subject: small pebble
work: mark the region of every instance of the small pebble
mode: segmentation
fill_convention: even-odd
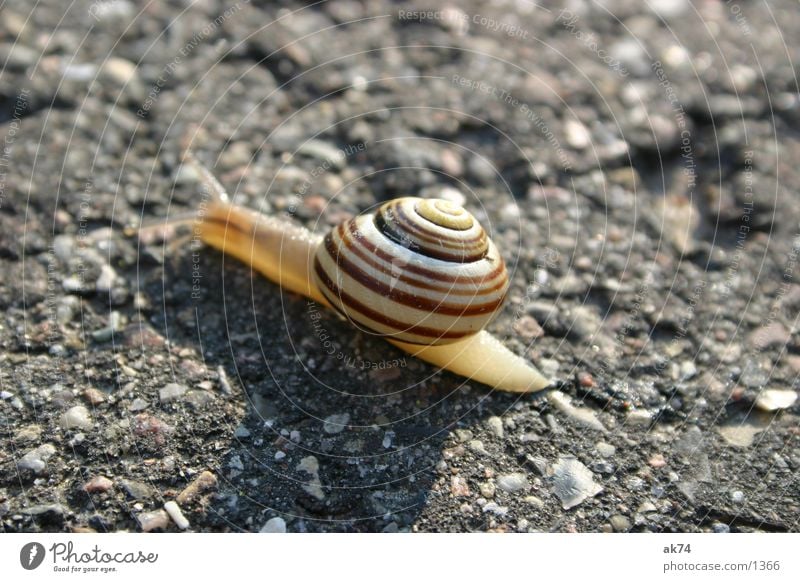
[[[755,406],[761,410],[771,412],[777,410],[789,408],[797,401],[797,393],[793,390],[765,389],[760,392],[755,401]]]
[[[451,484],[450,489],[452,497],[468,497],[471,493],[466,480],[462,477],[457,475],[451,478]]]
[[[713,524],[711,529],[713,533],[730,533],[730,529],[729,525],[722,523],[717,522]]]
[[[188,390],[188,387],[184,385],[175,383],[169,383],[159,390],[159,397],[161,402],[164,403],[172,402],[181,399]]]
[[[118,331],[122,328],[122,315],[117,311],[112,311],[109,316],[109,321],[107,326],[93,332],[92,335],[93,340],[99,343],[110,341],[114,337],[114,333]]]
[[[56,449],[52,444],[46,443],[27,453],[17,462],[17,467],[21,470],[29,470],[37,474],[43,473],[47,467],[47,461],[55,454]]]
[[[496,483],[497,488],[508,493],[512,493],[520,491],[528,487],[528,482],[524,474],[520,473],[511,473],[509,474],[501,475],[497,478]]]
[[[315,139],[311,139],[300,145],[297,149],[297,154],[303,155],[314,158],[322,163],[330,166],[336,169],[342,169],[346,164],[346,158],[344,152],[331,143]]]
[[[480,485],[479,489],[482,496],[488,499],[490,499],[494,497],[496,490],[494,483],[490,482],[485,482]]]
[[[524,502],[538,509],[544,508],[544,502],[539,498],[535,496],[527,496],[524,498]]]
[[[174,427],[168,424],[157,417],[146,413],[142,413],[135,416],[132,423],[132,429],[134,434],[138,437],[148,439],[157,445],[161,445],[165,444],[167,437],[174,432]]]
[[[311,476],[311,480],[306,484],[302,486],[303,490],[319,500],[323,500],[326,497],[322,487],[319,475],[319,462],[317,458],[311,455],[303,458],[297,466],[297,470],[307,473]]]
[[[492,162],[483,157],[474,154],[468,161],[467,168],[468,173],[471,178],[481,184],[492,184],[497,178],[497,170]]]
[[[164,504],[164,509],[172,520],[177,526],[179,529],[184,530],[188,529],[190,524],[188,520],[182,512],[178,504],[174,501],[169,501]]]
[[[473,440],[468,443],[469,448],[474,452],[481,454],[488,454],[482,441],[478,440]]]
[[[585,465],[573,457],[561,457],[553,468],[553,484],[556,495],[561,500],[563,509],[569,509],[578,505],[587,499],[596,495],[604,489],[594,482],[594,475]]]
[[[62,285],[65,292],[71,294],[77,294],[81,293],[85,290],[83,280],[76,276],[69,276],[62,281]]]
[[[151,489],[149,485],[137,481],[129,480],[121,480],[120,485],[130,498],[138,500],[149,498],[151,495]]]
[[[614,531],[619,532],[627,532],[631,528],[631,524],[629,519],[622,515],[613,515],[609,521]]]
[[[214,474],[209,471],[204,471],[181,492],[176,499],[178,504],[185,506],[191,503],[204,493],[216,488],[217,484],[217,479]]]
[[[261,533],[286,533],[286,523],[284,519],[280,517],[275,517],[268,520],[260,530]]]
[[[503,438],[504,434],[504,430],[502,420],[496,416],[491,416],[487,421],[487,425],[492,434],[498,438]]]
[[[760,364],[752,360],[750,360],[745,362],[743,369],[739,377],[739,383],[748,388],[755,389],[762,387],[769,381],[769,373],[762,368]]]
[[[652,415],[649,411],[645,410],[634,410],[629,412],[626,418],[626,423],[632,426],[644,427],[650,425],[652,421]]]
[[[96,406],[105,402],[106,398],[105,394],[101,391],[97,389],[93,388],[88,388],[83,391],[83,396],[90,405]]]
[[[184,397],[186,403],[195,410],[199,410],[205,408],[216,400],[216,396],[215,395],[204,390],[189,390]]]
[[[616,447],[607,443],[601,441],[596,444],[595,448],[600,455],[604,457],[609,457],[613,456],[616,452]]]
[[[218,366],[217,370],[219,381],[221,391],[226,395],[231,395],[233,392],[233,388],[230,383],[228,379],[227,374],[223,366]]]
[[[104,476],[95,476],[84,484],[83,489],[86,493],[101,493],[110,490],[113,486],[113,481]]]
[[[584,149],[591,145],[591,134],[584,124],[577,120],[573,119],[569,119],[565,121],[564,126],[567,143],[575,149]]]
[[[499,505],[495,502],[491,501],[493,502],[488,502],[484,505],[482,510],[484,513],[489,512],[493,513],[497,515],[502,516],[506,515],[508,511],[508,507]]]
[[[61,417],[60,426],[65,429],[74,429],[76,428],[88,430],[92,427],[92,421],[88,409],[82,405],[78,405],[71,408],[64,413]]]
[[[616,466],[612,463],[603,461],[597,461],[592,463],[591,467],[593,471],[602,475],[610,475],[614,474],[616,470]]]
[[[640,513],[649,513],[657,511],[657,507],[652,503],[648,501],[644,501],[639,507],[637,511]]]
[[[235,455],[230,458],[229,462],[229,466],[233,469],[239,471],[243,471],[245,468],[242,460],[239,455]]]
[[[745,448],[751,446],[759,433],[763,432],[765,428],[744,423],[736,423],[719,427],[718,431],[723,438],[728,444],[736,447]]]
[[[133,62],[119,57],[111,57],[106,60],[103,66],[102,72],[110,78],[122,85],[133,82],[137,76],[137,67]]]
[[[35,425],[31,425],[19,429],[15,435],[15,439],[19,441],[28,442],[34,442],[39,440],[41,436],[42,430],[41,426]]]
[[[334,414],[327,417],[324,420],[323,430],[328,434],[337,434],[342,432],[347,426],[351,416],[347,413],[343,413],[341,414]]]
[[[160,509],[155,511],[142,513],[136,516],[136,518],[142,531],[147,532],[166,529],[169,523],[169,516],[164,510]]]
[[[274,456],[274,458],[276,461],[280,461],[284,459],[286,457],[286,453],[282,451],[277,451]]]
[[[731,492],[731,500],[735,503],[741,503],[744,501],[745,497],[744,493],[740,490],[736,490],[736,491]]]
[[[696,375],[698,371],[694,361],[688,360],[683,362],[680,366],[680,377],[683,382],[692,378]]]
[[[138,412],[145,409],[149,406],[149,403],[141,398],[137,397],[128,405],[128,410],[132,412]]]
[[[594,412],[586,408],[577,407],[571,404],[569,397],[565,394],[557,390],[551,392],[547,395],[548,401],[559,411],[565,415],[578,425],[594,430],[602,432],[608,432],[605,427],[596,416]]]

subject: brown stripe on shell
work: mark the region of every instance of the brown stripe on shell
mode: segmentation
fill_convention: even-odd
[[[498,290],[507,284],[505,273],[505,266],[501,258],[495,269],[480,279],[469,279],[462,277],[457,277],[450,280],[451,285],[437,285],[431,282],[431,275],[427,273],[419,273],[417,268],[412,271],[429,280],[416,278],[404,273],[398,274],[397,279],[412,286],[427,290],[445,292],[455,295],[486,295]],[[372,257],[377,256],[387,263],[391,263],[392,257],[387,253],[381,252],[377,253],[375,248],[363,237],[349,237],[343,223],[337,229],[338,238],[347,246],[347,251],[351,252],[375,269],[386,273],[385,268]],[[476,289],[454,289],[454,285],[469,283],[480,287]],[[412,272],[411,265],[405,265],[402,270]],[[488,285],[496,280],[491,286]]]
[[[416,223],[405,213],[405,209],[398,205],[397,214],[401,220],[398,220],[398,227],[409,231],[409,237],[417,240],[419,245],[433,252],[448,256],[451,262],[472,262],[482,259],[488,249],[485,233],[481,228],[476,236],[468,239],[461,239],[444,234],[438,237],[426,230],[423,225]]]
[[[430,222],[419,214],[414,215],[426,222],[421,224],[408,215],[405,208],[401,204],[397,204],[395,209],[398,222],[398,226],[409,229],[417,237],[424,241],[458,251],[466,252],[473,249],[469,256],[474,258],[462,262],[470,262],[482,258],[488,249],[485,232],[481,227],[475,236],[462,239],[456,234],[466,231],[451,230],[444,227],[438,227],[442,232],[436,231],[436,233],[426,230],[424,225]],[[455,237],[449,235],[448,231],[456,233]]]
[[[354,239],[371,253],[390,263],[393,257],[391,255],[370,242],[358,232],[356,220],[351,220],[347,226]],[[404,267],[407,271],[415,273],[436,281],[456,283],[464,279],[456,275],[449,275],[417,265],[408,264]],[[499,262],[498,271],[502,268],[503,263],[502,259],[498,257]]]
[[[440,238],[433,237],[409,218],[401,204],[396,203],[390,206],[386,205],[379,210],[374,219],[376,228],[388,238],[425,256],[450,262],[457,262],[461,263],[477,261],[484,257],[488,248],[483,230],[475,238],[463,240],[443,234]],[[469,244],[474,242],[478,244]]]
[[[409,325],[391,318],[368,307],[350,295],[342,291],[330,278],[322,267],[317,257],[314,264],[315,275],[323,285],[321,290],[331,303],[341,313],[350,320],[354,320],[353,313],[343,310],[339,303],[350,308],[353,312],[380,324],[395,329],[399,333],[416,335],[436,339],[448,339],[455,340],[475,332],[468,330],[461,332],[445,331],[418,325]],[[355,322],[368,327],[368,325],[357,320]],[[388,335],[371,330],[380,335]],[[404,338],[404,342],[409,340]]]
[[[326,251],[337,267],[366,288],[390,301],[403,305],[428,312],[444,315],[468,317],[494,311],[502,302],[505,297],[501,297],[496,300],[476,305],[470,303],[462,304],[445,303],[444,300],[448,297],[442,297],[443,301],[437,301],[417,296],[390,286],[372,274],[363,270],[349,259],[346,252],[342,253],[329,233],[325,238],[324,244]],[[383,269],[383,273],[392,276]]]

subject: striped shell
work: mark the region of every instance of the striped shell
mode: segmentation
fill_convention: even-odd
[[[327,300],[355,325],[364,331],[404,342],[429,345],[450,343],[479,331],[493,318],[503,301],[508,287],[508,277],[504,261],[482,227],[466,210],[448,201],[413,198],[401,198],[384,203],[375,214],[362,215],[341,224],[328,233],[316,253],[314,267],[316,282]]]

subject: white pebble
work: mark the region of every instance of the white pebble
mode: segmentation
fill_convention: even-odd
[[[47,468],[47,460],[55,454],[56,450],[52,444],[47,443],[29,452],[23,456],[17,464],[18,468],[22,470],[30,470],[38,474],[42,473]]]
[[[346,412],[341,414],[336,414],[328,416],[324,420],[323,430],[329,434],[336,434],[342,432],[346,427],[350,419],[350,415]]]
[[[762,410],[771,412],[777,410],[789,408],[797,401],[797,393],[792,390],[764,389],[757,397],[755,403],[756,407]]]
[[[262,533],[286,533],[286,524],[285,520],[279,517],[275,517],[267,521],[260,531]]]
[[[602,487],[594,482],[594,475],[585,465],[573,457],[561,457],[553,468],[554,477],[553,482],[555,492],[561,501],[563,509],[569,509],[578,505],[588,498],[595,496],[602,491]]]
[[[497,478],[497,488],[509,493],[516,492],[528,488],[528,483],[526,477],[521,473],[512,473],[510,474],[502,475]]]
[[[594,446],[599,454],[604,457],[610,457],[614,455],[616,451],[616,447],[607,443],[603,442],[599,442]]]
[[[591,145],[591,135],[587,127],[579,121],[572,119],[570,119],[565,122],[564,126],[566,134],[566,139],[570,146],[577,149],[583,149]]]
[[[150,532],[158,529],[163,530],[167,528],[169,521],[168,515],[162,509],[150,512],[142,513],[136,516],[136,518],[143,532]]]
[[[180,399],[188,390],[187,386],[175,383],[169,383],[159,390],[159,397],[161,402],[164,403],[175,401]]]
[[[500,516],[506,515],[508,511],[508,507],[499,505],[495,502],[487,502],[483,507],[482,512],[490,512]]]
[[[498,416],[493,416],[487,419],[487,424],[491,432],[498,438],[503,438],[504,434],[504,429],[502,421]]]
[[[174,501],[170,501],[164,504],[164,509],[179,529],[183,530],[188,529],[190,524],[187,518],[183,514],[178,504]]]
[[[585,427],[602,432],[608,432],[605,427],[590,409],[577,407],[571,404],[570,399],[567,395],[559,391],[553,391],[547,395],[548,401],[558,410],[570,418],[576,423]]]
[[[89,412],[86,407],[79,405],[71,408],[64,413],[61,418],[60,425],[62,428],[69,429],[77,428],[88,429],[92,427],[92,421]]]

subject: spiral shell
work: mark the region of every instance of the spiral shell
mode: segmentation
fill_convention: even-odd
[[[366,332],[409,343],[431,345],[451,343],[478,332],[494,317],[505,297],[508,287],[508,276],[504,262],[484,230],[469,212],[449,201],[408,198],[395,199],[381,206],[375,214],[362,215],[341,224],[328,233],[315,255],[314,277],[325,298],[352,323]]]

